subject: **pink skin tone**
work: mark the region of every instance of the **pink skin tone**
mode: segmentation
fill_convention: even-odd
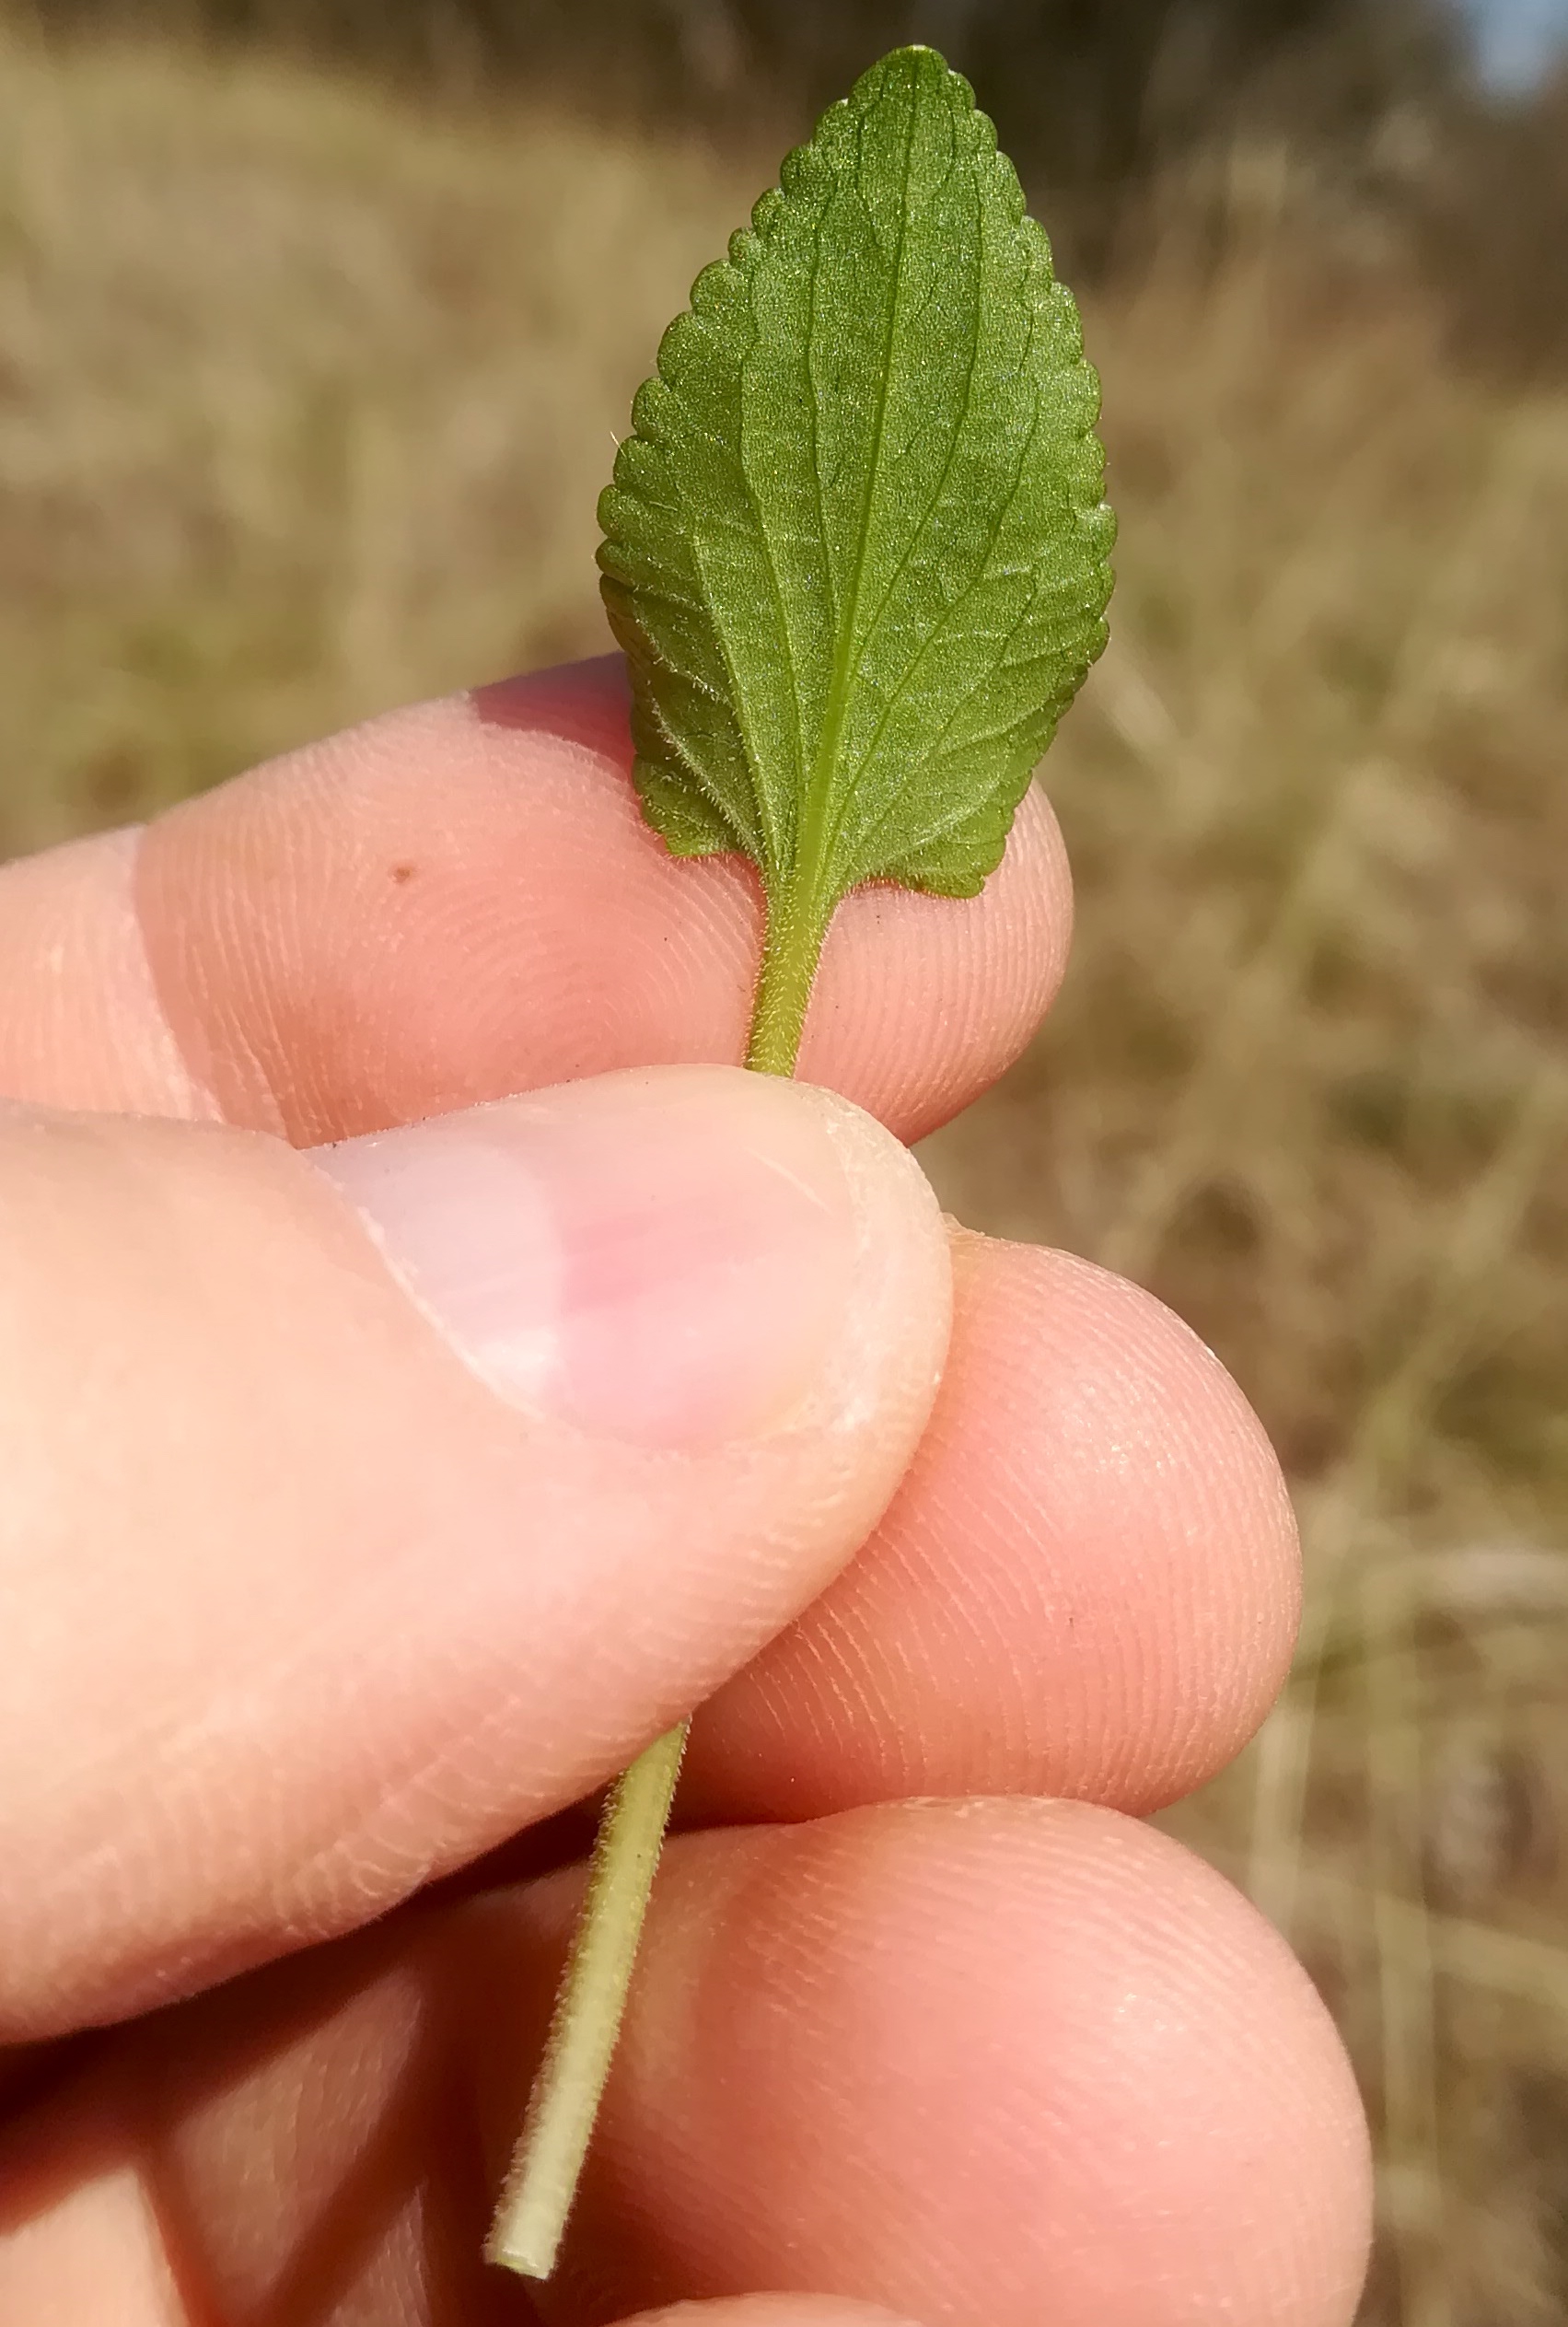
[[[0,2317],[111,2327],[480,2327],[513,2320],[740,2327],[1349,2327],[1366,2251],[1367,2146],[1350,2074],[1320,2004],[1276,1937],[1219,1879],[1136,1819],[1222,1767],[1260,1721],[1287,1664],[1298,1607],[1295,1532],[1274,1461],[1239,1392],[1188,1332],[1144,1293],[1066,1255],[993,1243],[949,1227],[898,1140],[950,1117],[1017,1054],[1061,978],[1071,913],[1061,839],[1036,794],[985,896],[963,905],[877,890],[849,900],[829,941],[797,1089],[738,1074],[760,916],[746,867],[671,862],[634,810],[619,668],[598,663],[414,708],[277,762],[157,821],[0,870],[0,1427],[8,1684],[0,1698]],[[689,1770],[626,2037],[562,2274],[535,2298],[477,2259],[580,1880],[552,1825],[508,1862],[528,1879],[461,1896],[472,1861],[575,1801],[699,1701]]]

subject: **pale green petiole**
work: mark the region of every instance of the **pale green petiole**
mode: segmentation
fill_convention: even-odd
[[[808,913],[791,912],[787,900],[782,909],[770,909],[761,969],[755,995],[746,1065],[755,1071],[787,1076],[795,1072],[807,1011],[823,942],[824,924]]]
[[[614,2051],[687,1737],[684,1723],[657,1739],[613,1785],[596,1836],[587,1892],[556,2000],[545,2051],[485,2251],[488,2261],[540,2280],[551,2274],[572,2205]],[[755,1000],[747,1065],[757,1071],[789,1076],[793,1071],[821,944],[821,931],[809,917],[787,912],[770,913],[768,937]]]

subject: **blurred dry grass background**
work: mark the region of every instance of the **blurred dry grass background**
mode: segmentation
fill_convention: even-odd
[[[1352,2042],[1381,2146],[1383,2228],[1366,2327],[1550,2327],[1568,2315],[1568,393],[1547,367],[1518,377],[1471,363],[1431,278],[1273,137],[1237,138],[1086,304],[1122,528],[1114,644],[1049,763],[1080,888],[1080,938],[1063,1002],[1031,1055],[928,1155],[945,1196],[979,1226],[1064,1243],[1150,1283],[1218,1349],[1266,1418],[1292,1473],[1309,1554],[1309,1621],[1291,1692],[1243,1763],[1170,1821],[1249,1886],[1304,1951]],[[594,500],[659,330],[777,161],[777,149],[723,157],[691,136],[614,134],[543,103],[442,104],[261,56],[102,40],[53,51],[0,31],[0,851],[136,816],[273,750],[397,702],[604,645],[593,571]]]

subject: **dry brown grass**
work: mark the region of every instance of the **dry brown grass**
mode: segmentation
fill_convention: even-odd
[[[1564,1749],[1568,1742],[1568,1420],[1564,1419],[1568,957],[1567,401],[1466,384],[1416,297],[1385,276],[1309,258],[1280,205],[1238,218],[1225,262],[1204,273],[1173,238],[1147,275],[1090,313],[1123,528],[1115,644],[1051,762],[1082,893],[1080,942],[1063,1004],[1031,1058],[929,1154],[944,1193],[981,1226],[1060,1240],[1151,1282],[1202,1329],[1265,1414],[1296,1483],[1312,1580],[1307,1639],[1290,1695],[1243,1763],[1175,1821],[1245,1880],[1307,1952],[1351,2040],[1380,2130],[1385,2239],[1366,2318],[1387,2327],[1544,2327],[1568,2314],[1568,1973]],[[0,58],[0,846],[14,850],[145,809],[275,748],[401,699],[602,644],[591,560],[594,497],[656,335],[758,182],[687,148],[625,145],[540,112],[459,120],[253,62],[225,68],[152,51],[41,57],[10,44]]]
[[[13,851],[168,799],[290,741],[425,692],[606,644],[593,567],[595,503],[633,390],[673,301],[733,220],[744,192],[691,152],[629,152],[541,114],[458,123],[257,62],[201,66],[143,50],[87,49],[52,64],[8,42],[0,55],[0,849]]]

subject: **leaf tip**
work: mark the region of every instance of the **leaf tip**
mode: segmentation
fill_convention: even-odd
[[[865,70],[855,83],[847,102],[856,107],[874,100],[885,92],[890,81],[900,77],[910,88],[939,96],[967,111],[979,111],[972,85],[930,44],[915,42],[892,50]]]

